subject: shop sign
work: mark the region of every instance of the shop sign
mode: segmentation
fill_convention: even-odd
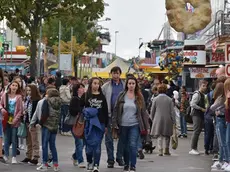
[[[184,50],[184,65],[206,65],[206,51],[202,51],[190,50]]]
[[[230,63],[230,43],[225,43],[225,63]]]
[[[230,64],[226,64],[225,67],[225,73],[227,77],[230,77]]]
[[[216,51],[216,52],[213,53],[213,52],[209,54],[211,55],[210,60],[210,64],[224,64],[225,62],[225,53],[224,52],[220,52]]]
[[[190,68],[190,78],[216,78],[217,76],[216,77],[216,72],[217,68]]]

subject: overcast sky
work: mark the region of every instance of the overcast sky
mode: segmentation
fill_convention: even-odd
[[[112,40],[109,46],[104,46],[104,50],[110,52],[115,52],[115,31],[119,31],[117,38],[117,55],[127,59],[138,55],[139,49],[138,51],[139,38],[143,38],[143,41],[146,42],[153,40],[157,38],[166,19],[165,14],[165,0],[105,0],[105,2],[109,4],[109,7],[106,7],[105,14],[104,18],[108,17],[112,19],[111,21],[103,22],[99,23],[106,28],[109,28],[111,35]],[[144,48],[141,51],[141,56],[144,57]]]

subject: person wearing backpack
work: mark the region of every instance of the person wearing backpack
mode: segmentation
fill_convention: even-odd
[[[191,151],[188,153],[191,155],[197,155],[201,154],[198,152],[198,143],[199,137],[203,127],[204,123],[204,113],[206,112],[205,103],[205,97],[204,93],[206,92],[207,88],[207,81],[203,80],[200,80],[199,85],[199,90],[195,91],[192,97],[192,99],[190,103],[191,109],[191,114],[193,122],[193,132],[191,140]]]

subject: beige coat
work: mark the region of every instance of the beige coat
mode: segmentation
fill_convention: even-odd
[[[164,136],[172,136],[173,134],[173,124],[175,124],[176,123],[175,118],[175,114],[174,105],[172,99],[170,98],[165,94],[161,94],[159,95],[153,99],[152,106],[151,110],[150,117],[153,123],[152,122],[151,134],[152,136],[156,136],[156,137],[161,135]]]

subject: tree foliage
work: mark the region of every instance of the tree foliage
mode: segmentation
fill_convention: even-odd
[[[71,40],[71,27],[73,27],[73,36],[75,36],[76,40],[79,44],[85,43],[91,52],[96,48],[97,48],[99,43],[96,39],[97,35],[98,37],[98,32],[95,27],[95,23],[93,22],[87,21],[83,18],[77,17],[69,17],[68,18],[64,17],[56,17],[52,18],[44,23],[43,26],[43,36],[48,38],[48,46],[52,46],[58,44],[59,26],[59,19],[61,22],[61,26],[62,24],[61,31],[61,39],[65,42],[67,42]]]
[[[66,53],[71,52],[71,46],[72,46],[72,51],[74,58],[74,68],[75,74],[77,77],[77,68],[80,55],[81,56],[86,52],[90,51],[89,50],[88,45],[87,47],[86,43],[81,43],[83,44],[78,43],[76,37],[73,36],[72,40],[72,45],[71,43],[71,41],[65,42],[66,41],[61,41],[60,48],[61,52]],[[58,55],[58,45],[54,45],[53,47],[55,55]]]
[[[96,0],[98,1],[92,0],[1,0],[0,11],[0,20],[4,18],[7,20],[7,26],[11,29],[15,29],[19,36],[31,40],[31,67],[30,72],[31,76],[35,76],[36,60],[36,43],[39,36],[39,26],[41,25],[41,21],[44,20],[45,22],[53,17],[58,17],[62,16],[65,17],[74,16],[78,16],[82,18],[87,21],[92,21],[96,20],[102,16],[104,11],[104,7],[103,0]]]

